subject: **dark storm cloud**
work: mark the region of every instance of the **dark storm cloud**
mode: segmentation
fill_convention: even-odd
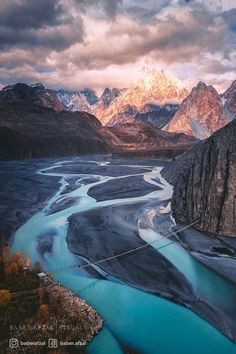
[[[67,48],[71,46],[72,44],[80,42],[83,40],[83,25],[82,20],[78,20],[75,24],[68,27],[63,25],[53,28],[49,28],[43,29],[36,31],[31,29],[14,31],[14,29],[0,28],[0,49],[5,50],[12,47],[23,48],[30,48],[41,47],[59,51]]]
[[[37,29],[48,25],[52,26],[60,23],[60,16],[63,12],[62,5],[56,0],[17,0],[9,1],[8,3],[3,1],[0,5],[0,23],[1,27],[10,28],[19,30],[33,28]]]
[[[63,3],[58,0],[15,0],[9,3],[5,2],[0,3],[0,48],[3,50],[14,47],[17,48],[26,48],[41,47],[50,48],[53,50],[62,50],[74,44],[83,41],[84,36],[83,23],[82,18],[78,15],[74,17],[67,13],[64,13]]]
[[[121,7],[123,2],[122,0],[74,0],[75,2],[80,8],[83,12],[94,10],[94,14],[96,14],[97,10],[101,10],[104,14],[109,16],[113,18],[113,16],[114,18]]]

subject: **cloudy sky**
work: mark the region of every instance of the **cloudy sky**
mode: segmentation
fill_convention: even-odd
[[[0,86],[20,81],[30,83],[40,81],[48,87],[74,89],[89,87],[100,89],[107,86],[114,87],[126,87],[142,73],[142,69],[146,66],[164,70],[180,79],[186,85],[192,85],[197,81],[202,80],[222,91],[236,76],[236,0],[68,0],[0,0]]]

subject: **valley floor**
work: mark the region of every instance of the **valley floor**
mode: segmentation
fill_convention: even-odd
[[[205,321],[210,323],[231,339],[236,340],[236,307],[234,299],[236,294],[236,286],[197,261],[169,234],[175,224],[170,207],[172,188],[160,175],[160,171],[168,162],[151,159],[131,159],[113,158],[109,155],[101,156],[84,156],[79,158],[45,159],[1,163],[1,208],[4,216],[0,232],[10,239],[13,251],[25,251],[34,262],[40,262],[45,270],[52,272],[53,278],[84,298],[97,310],[104,320],[104,329],[87,349],[89,353],[114,353],[121,353],[131,349],[143,353],[155,353],[154,348],[164,340],[163,349],[160,353],[175,353],[174,344],[182,354],[186,354],[178,339],[184,340],[184,330],[188,331],[190,338],[200,341],[200,347],[196,349],[191,342],[188,346],[188,354],[197,354],[204,351],[204,344],[216,354],[233,354],[236,349],[235,345]],[[166,335],[161,331],[175,326],[176,321],[182,321],[183,333],[173,333],[173,343],[168,343]],[[142,247],[147,243],[151,244],[141,250],[112,260],[104,261],[97,265],[90,264],[137,247]],[[126,307],[130,297],[139,301],[130,308]],[[150,306],[150,311],[142,318],[141,311]],[[117,291],[113,298],[108,295],[112,289]],[[205,319],[203,320],[187,309],[191,309]],[[217,294],[216,287],[224,288],[224,291]],[[143,321],[143,334],[140,333],[140,321]],[[123,333],[121,326],[125,326],[127,332]],[[156,329],[156,334],[152,333],[151,327]],[[162,321],[158,318],[162,313]],[[106,342],[108,348],[105,352]]]

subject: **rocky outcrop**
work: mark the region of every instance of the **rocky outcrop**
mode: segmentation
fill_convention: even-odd
[[[0,92],[0,103],[15,102],[29,102],[45,107],[49,108],[53,108],[54,110],[59,111],[67,110],[66,106],[59,100],[56,94],[53,90],[47,89],[40,83],[37,83],[31,86],[24,83],[19,83],[7,86],[3,88]]]
[[[202,82],[199,82],[197,86],[193,88],[189,96],[184,99],[175,115],[171,121],[168,126],[167,131],[172,132],[182,132],[189,135],[193,135],[200,139],[204,139],[210,136],[212,133],[226,125],[229,122],[224,113],[224,108],[222,100],[220,96],[217,92],[212,86],[208,86]]]
[[[174,190],[172,202],[172,208],[174,216],[177,222],[189,223],[195,220],[199,220],[196,226],[201,230],[210,232],[216,234],[222,234],[228,236],[236,236],[236,121],[234,120],[223,128],[216,132],[209,138],[199,143],[191,150],[182,155],[170,167],[163,169],[162,174],[165,179],[174,185]]]

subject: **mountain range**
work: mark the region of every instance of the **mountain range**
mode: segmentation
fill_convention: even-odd
[[[140,79],[136,81],[128,88],[120,89],[111,88],[106,88],[100,97],[91,104],[87,104],[86,110],[93,114],[101,121],[103,125],[120,127],[127,123],[131,123],[142,122],[170,132],[183,133],[194,136],[199,139],[204,139],[208,137],[215,131],[224,126],[236,116],[236,81],[221,95],[215,90],[213,86],[209,86],[200,81],[189,93],[187,89],[181,86],[179,82],[174,78],[167,75],[162,71],[157,71],[153,69],[145,72],[144,76]],[[65,100],[62,99],[62,103],[70,107]],[[81,109],[85,107],[82,104],[76,108]]]
[[[128,88],[122,89],[112,88],[105,88],[100,97],[92,89],[84,89],[79,91],[53,90],[45,88],[41,83],[30,85],[19,83],[7,86],[0,91],[0,128],[1,140],[0,153],[1,159],[41,156],[60,154],[71,154],[107,151],[115,152],[120,151],[152,151],[162,149],[175,149],[183,146],[185,150],[196,143],[200,139],[204,139],[233,120],[236,114],[236,81],[220,96],[213,87],[201,82],[188,93],[187,89],[183,88],[176,79],[168,76],[163,72],[148,70],[143,77],[135,82]]]
[[[59,111],[84,111],[95,115],[103,125],[120,128],[127,123],[137,124],[139,122],[173,133],[182,133],[193,136],[199,139],[204,139],[208,137],[215,131],[224,126],[236,116],[236,79],[232,84],[221,96],[214,88],[200,81],[189,93],[187,89],[181,86],[176,79],[167,75],[163,71],[147,70],[142,78],[136,81],[128,88],[120,89],[106,87],[99,98],[94,90],[86,88],[82,90],[72,91],[61,90],[57,91],[45,88],[40,82],[30,86],[22,83],[7,86],[0,91],[0,102],[26,101]]]
[[[195,138],[182,134],[165,132],[153,127],[149,127],[143,123],[133,124],[120,128],[103,126],[99,120],[93,115],[89,113],[81,111],[71,112],[67,110],[59,111],[33,103],[30,101],[17,99],[16,101],[8,101],[0,103],[0,160],[31,158],[43,156],[53,156],[74,155],[88,153],[123,152],[128,150],[133,151],[141,150],[144,151],[150,151],[167,148],[172,150],[181,147],[185,150],[197,142]]]

